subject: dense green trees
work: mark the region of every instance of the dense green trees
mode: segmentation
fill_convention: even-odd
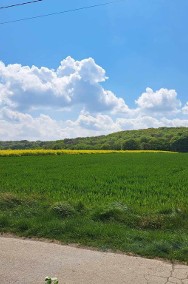
[[[140,145],[139,140],[133,139],[134,138],[130,138],[126,140],[123,142],[123,150],[135,150],[140,149]]]
[[[184,152],[188,152],[188,136],[182,136],[181,138],[181,136],[177,138],[173,138],[171,144],[171,150],[176,151]]]
[[[122,131],[104,136],[92,137],[69,139],[60,140],[56,141],[38,141],[32,142],[25,140],[20,141],[16,141],[0,142],[0,149],[66,149],[90,149],[121,150],[166,150],[184,152],[188,152],[188,128],[184,127],[172,128],[161,127],[163,128],[153,129],[153,128],[142,130]]]

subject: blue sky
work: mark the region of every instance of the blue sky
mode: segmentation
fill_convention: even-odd
[[[44,140],[59,139],[67,137],[98,135],[121,130],[166,126],[188,126],[188,35],[187,31],[188,23],[187,13],[188,9],[188,0],[183,0],[125,0],[108,6],[72,13],[5,25],[0,25],[1,42],[0,47],[0,59],[1,63],[0,72],[0,134],[1,140],[27,139],[32,140],[39,139]],[[40,3],[0,11],[0,22],[86,6],[105,2],[105,0],[71,0],[67,1],[57,0],[45,0]],[[22,0],[3,0],[1,6],[23,2]]]

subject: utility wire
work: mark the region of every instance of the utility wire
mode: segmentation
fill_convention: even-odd
[[[15,7],[22,6],[35,3],[43,1],[44,0],[32,0],[34,1],[29,1],[20,3],[12,4],[13,5],[4,6],[0,7],[0,10],[5,9],[11,8]]]
[[[119,2],[126,1],[124,0],[113,0],[115,1],[111,1],[98,4],[87,6],[85,6],[77,8],[66,10],[58,12],[55,12],[47,14],[43,14],[35,16],[22,18],[14,20],[8,21],[0,22],[0,25],[3,25],[11,23],[15,23],[23,21],[33,20],[35,19],[47,17],[52,16],[63,14],[74,12],[78,12],[78,11],[90,9],[100,7],[109,5],[118,3]]]

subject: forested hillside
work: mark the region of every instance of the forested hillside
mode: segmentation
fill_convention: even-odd
[[[184,152],[188,152],[188,128],[186,127],[170,128],[162,127],[157,129],[151,128],[150,129],[138,130],[123,131],[111,134],[104,136],[90,137],[82,138],[68,139],[53,141],[41,141],[31,142],[26,140],[18,141],[4,141],[0,142],[0,149],[88,149],[121,150],[164,150]]]

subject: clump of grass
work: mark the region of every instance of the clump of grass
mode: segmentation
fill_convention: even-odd
[[[29,229],[29,225],[27,221],[28,220],[19,220],[16,224],[17,230],[20,232],[24,232],[28,230]]]
[[[0,196],[0,207],[3,209],[8,209],[18,206],[22,204],[22,201],[16,194],[7,192],[5,193],[1,193]]]
[[[165,226],[165,216],[161,215],[150,215],[144,214],[140,215],[135,212],[124,204],[120,203],[113,203],[108,206],[104,208],[100,208],[94,213],[93,218],[94,221],[109,222],[115,222],[123,224],[131,228],[143,229],[145,230],[150,229],[148,230],[160,229]]]
[[[2,227],[2,229],[7,227],[11,224],[10,223],[8,216],[6,215],[1,214],[0,217],[0,230]]]
[[[78,201],[74,206],[76,212],[77,212],[83,215],[84,214],[88,211],[87,207],[85,205],[82,201]]]
[[[53,212],[61,217],[68,218],[66,217],[71,217],[77,215],[84,215],[88,210],[84,203],[81,201],[79,201],[75,203],[70,203],[66,201],[62,201],[64,202],[58,202],[54,204],[51,208],[51,209]]]
[[[124,223],[130,223],[131,218],[133,218],[131,210],[124,204],[120,203],[113,203],[104,208],[100,208],[95,212],[93,216],[93,220],[97,221],[108,222],[110,221]]]
[[[109,209],[105,209],[101,212],[97,212],[94,216],[94,220],[97,220],[105,222],[106,221],[121,221],[119,222],[123,221],[124,217],[124,211],[123,213],[120,209],[112,208],[107,208]]]
[[[51,209],[52,209],[52,211],[61,217],[65,218],[68,217],[75,215],[76,213],[75,209],[70,203],[66,202],[58,202],[53,205]]]
[[[164,226],[164,222],[165,220],[163,216],[158,216],[159,215],[155,216],[141,216],[139,219],[138,224],[138,228],[147,230],[145,229],[155,230],[160,229]]]
[[[160,230],[184,228],[188,227],[187,221],[188,217],[188,213],[178,208],[167,209],[161,210],[159,214],[159,212],[150,214],[146,213],[139,214],[135,211],[128,207],[124,204],[120,203],[113,203],[108,206],[103,208],[98,208],[95,212],[92,217],[93,220],[105,223],[106,222],[115,222],[123,224],[130,228],[140,229],[145,230]]]
[[[175,215],[183,213],[181,212],[183,211],[179,208],[166,208],[159,210],[159,214],[166,215],[174,216]]]

